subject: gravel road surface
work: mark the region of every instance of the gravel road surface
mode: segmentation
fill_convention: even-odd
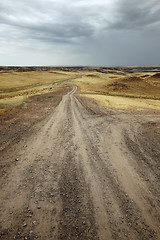
[[[89,99],[76,96],[77,87],[73,86],[50,115],[34,125],[34,129],[28,136],[22,134],[21,139],[5,149],[1,152],[0,160],[4,167],[1,173],[0,188],[0,239],[15,239],[72,240],[78,239],[85,240],[110,240],[115,239],[138,240],[160,239],[160,186],[159,181],[160,163],[160,114],[147,111],[143,112],[104,110]]]

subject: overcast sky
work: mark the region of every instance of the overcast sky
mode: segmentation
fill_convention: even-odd
[[[100,66],[123,65],[160,65],[160,1],[158,0],[61,0],[0,0],[0,65],[95,65]]]

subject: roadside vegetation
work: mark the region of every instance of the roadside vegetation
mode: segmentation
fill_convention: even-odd
[[[75,79],[74,83],[79,87],[79,94],[82,96],[92,98],[99,102],[102,105],[106,107],[124,109],[130,108],[138,110],[139,109],[147,109],[145,108],[151,109],[160,110],[160,74],[151,72],[146,74],[142,72],[138,73],[134,73],[116,72],[114,70],[112,74],[111,70],[109,73],[100,73],[94,72],[91,74],[86,72],[81,78]]]
[[[100,104],[106,107],[122,109],[146,109],[160,110],[160,73],[156,73],[152,71],[132,71],[132,69],[122,68],[84,68],[32,68],[21,67],[23,68],[1,67],[0,70],[0,113],[2,113],[9,109],[13,108],[20,105],[23,105],[28,98],[35,95],[40,95],[52,92],[54,93],[59,89],[67,85],[78,85],[78,94],[83,97],[92,98]]]
[[[15,107],[22,104],[30,97],[35,95],[39,95],[57,91],[58,89],[62,87],[61,83],[62,84],[65,81],[69,80],[73,77],[73,73],[64,72],[60,71],[41,71],[43,70],[33,71],[19,72],[15,70],[9,70],[5,69],[1,71],[0,72],[0,113],[2,113],[8,109]]]

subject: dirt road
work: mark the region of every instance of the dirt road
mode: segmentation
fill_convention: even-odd
[[[158,181],[160,154],[160,114],[148,112],[142,113],[117,111],[117,112],[100,109],[93,101],[74,96],[77,88],[73,87],[71,91],[65,96],[52,114],[42,121],[37,123],[32,133],[28,136],[23,135],[19,142],[2,151],[1,160],[11,161],[11,165],[1,179],[0,200],[0,239],[39,239],[46,240],[73,239],[89,240],[136,239],[160,239],[160,211],[159,192],[160,186]]]

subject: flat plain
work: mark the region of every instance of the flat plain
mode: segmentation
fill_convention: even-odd
[[[0,239],[25,239],[70,240],[81,239],[85,240],[144,239],[160,239],[160,185],[159,181],[160,163],[160,66],[141,67],[133,66],[131,67],[46,67],[0,67],[0,186]]]

